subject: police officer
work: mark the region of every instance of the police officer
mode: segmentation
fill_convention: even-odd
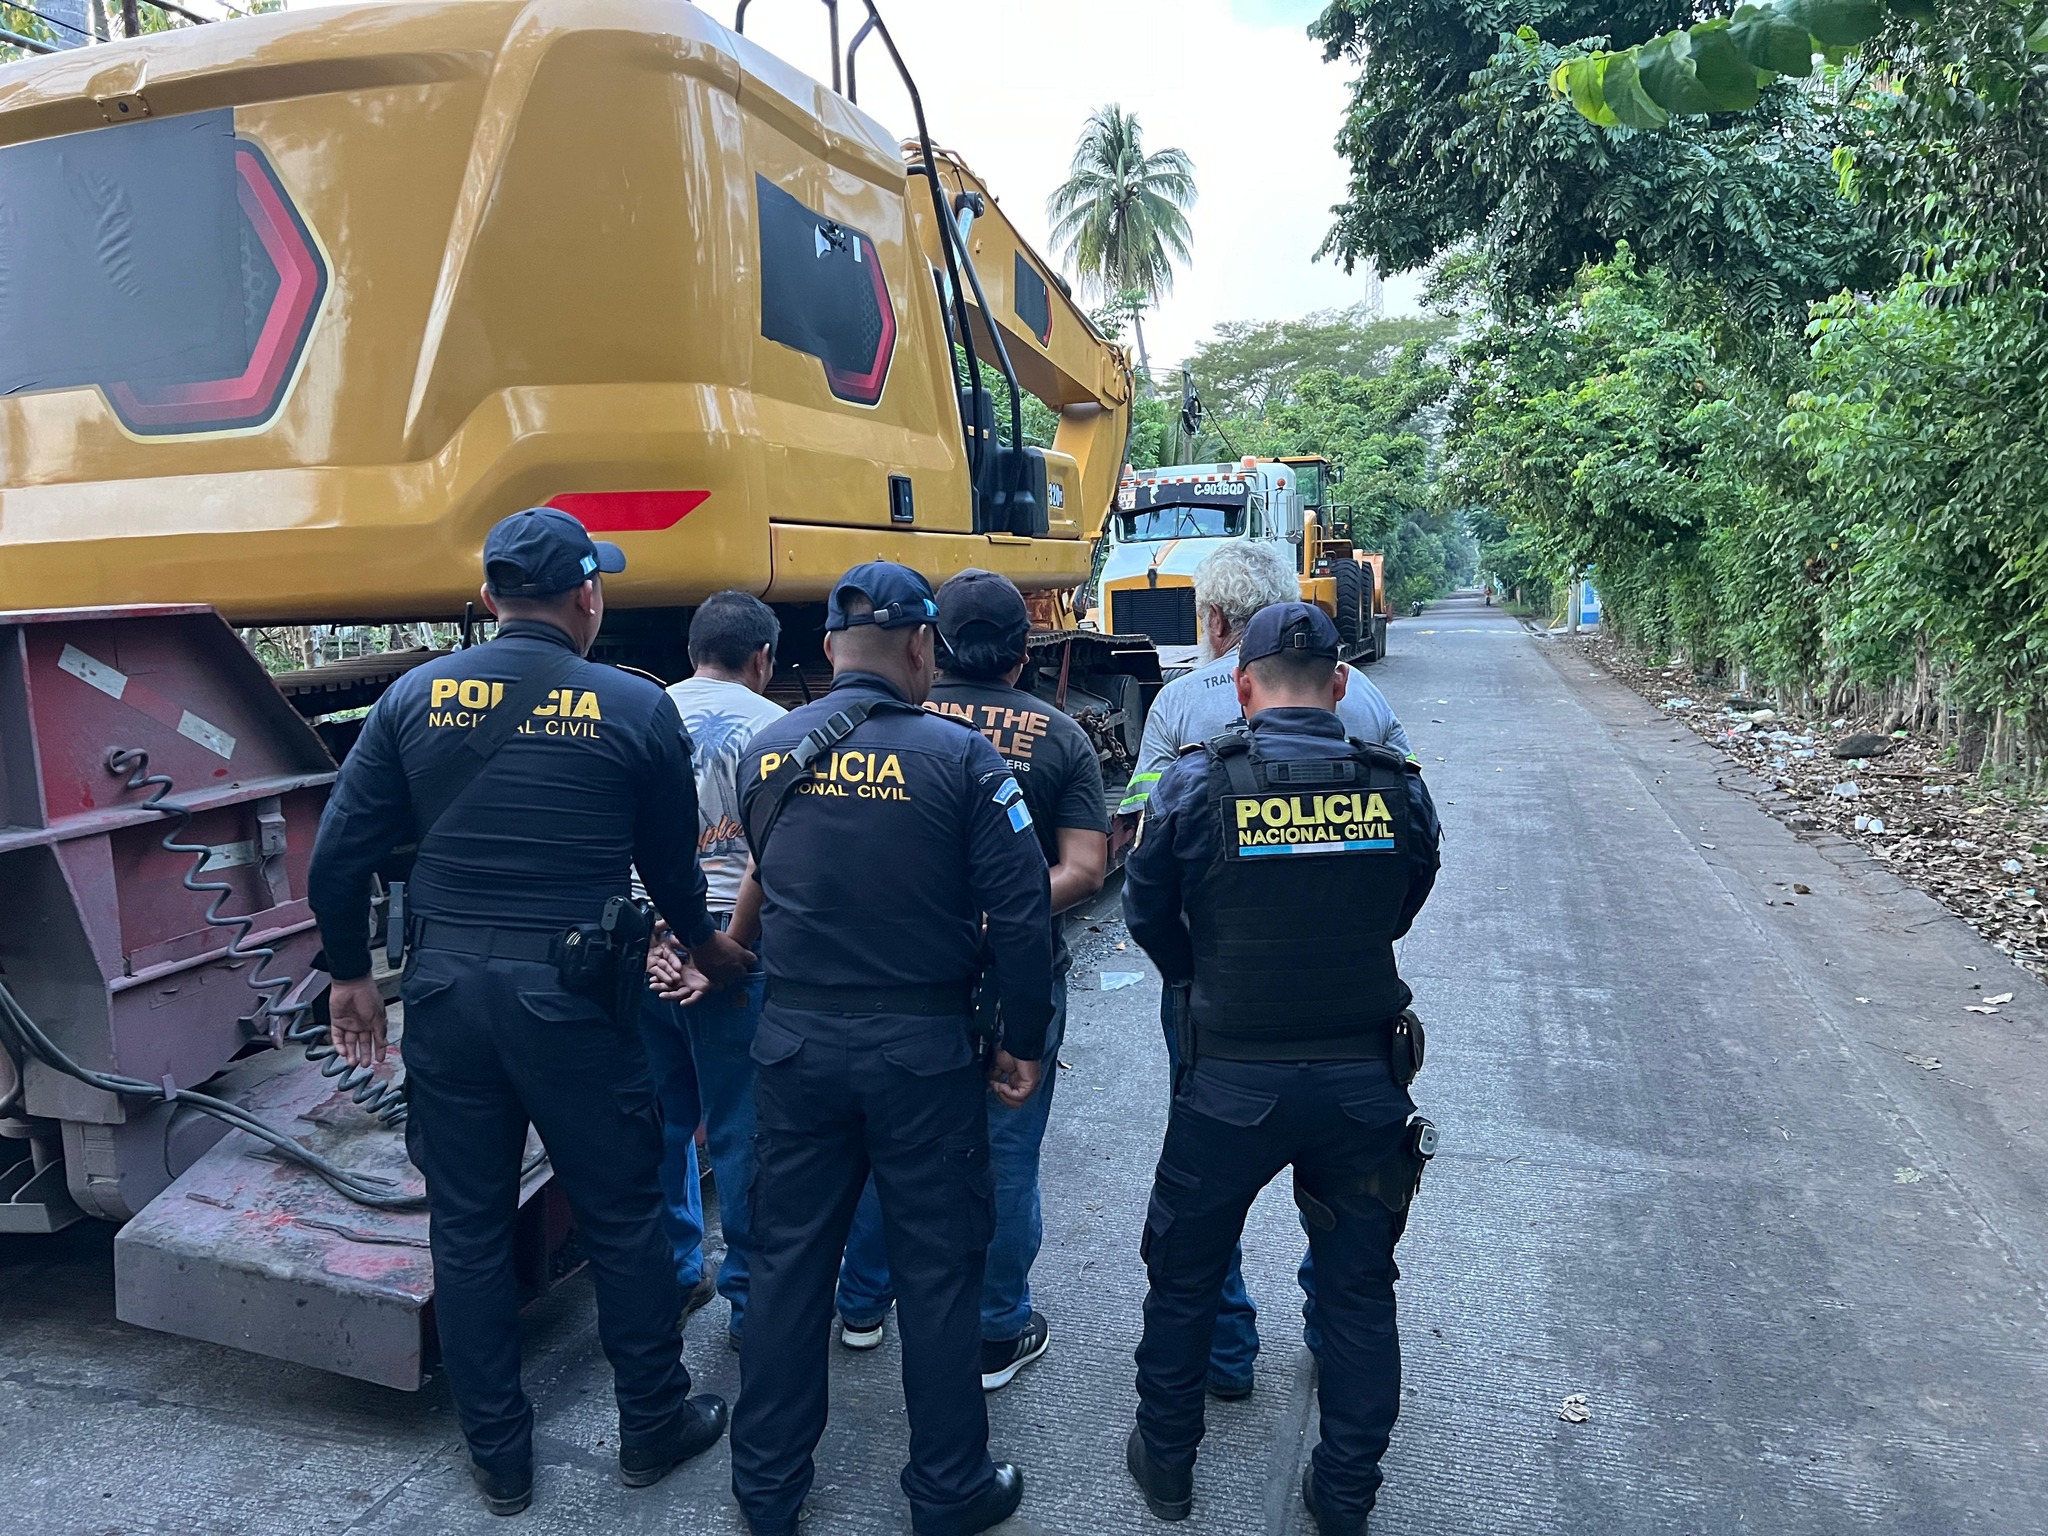
[[[1127,863],[1125,910],[1130,932],[1181,996],[1179,1079],[1141,1243],[1150,1283],[1137,1359],[1140,1404],[1126,1462],[1153,1514],[1182,1520],[1192,1508],[1192,1467],[1203,1432],[1204,1384],[1225,1276],[1251,1202],[1290,1163],[1319,1281],[1321,1437],[1302,1491],[1321,1536],[1364,1536],[1398,1404],[1400,1362],[1395,1320],[1395,1249],[1435,1135],[1406,1093],[1420,1059],[1420,1033],[1392,951],[1430,892],[1438,866],[1437,816],[1418,769],[1387,748],[1346,739],[1336,708],[1344,687],[1334,624],[1314,606],[1288,601],[1257,612],[1242,638],[1236,687],[1248,724],[1181,756],[1155,788],[1142,841]]]
[[[879,561],[850,569],[829,595],[826,647],[835,678],[828,695],[762,727],[741,767],[744,820],[762,894],[760,931],[768,984],[753,1054],[759,1067],[751,1291],[732,1441],[733,1491],[755,1536],[791,1536],[814,1475],[813,1452],[827,1421],[827,1364],[834,1278],[862,1187],[873,1172],[898,1296],[911,1459],[901,1478],[918,1536],[969,1536],[1004,1521],[1022,1501],[1021,1473],[990,1461],[980,1370],[980,1296],[994,1213],[983,1078],[1012,1106],[1035,1092],[1052,1004],[1052,937],[1047,870],[1019,784],[980,732],[920,707],[933,684],[935,599],[923,577],[901,566]],[[1005,1028],[985,1072],[970,1029],[984,918]]]
[[[1054,915],[1096,895],[1105,880],[1108,846],[1104,784],[1095,747],[1076,721],[1017,685],[1028,660],[1029,612],[1021,591],[999,573],[971,568],[950,579],[937,590],[937,626],[944,644],[940,673],[925,707],[966,720],[987,737],[1017,777],[1047,862]],[[1019,1109],[990,1094],[989,1137],[997,1207],[996,1229],[988,1252],[982,1299],[982,1387],[998,1391],[1048,1351],[1051,1329],[1034,1306],[1028,1275],[1041,1247],[1040,1152],[1054,1097],[1067,1012],[1067,973],[1072,960],[1056,921],[1054,1014],[1041,1059],[1041,1088]],[[861,1200],[841,1271],[838,1296],[841,1342],[854,1349],[880,1345],[891,1289],[880,1215],[871,1184]]]
[[[1139,756],[1118,814],[1127,827],[1143,809],[1153,786],[1180,753],[1217,735],[1240,717],[1235,683],[1239,643],[1251,618],[1266,607],[1298,600],[1299,578],[1282,545],[1260,541],[1227,542],[1201,562],[1195,573],[1195,605],[1200,629],[1202,664],[1162,688],[1147,711]],[[1239,1259],[1234,1256],[1226,1280],[1208,1375],[1209,1392],[1222,1400],[1242,1400],[1254,1391],[1256,1358],[1259,1351],[1258,1311],[1244,1284]],[[1413,756],[1406,732],[1381,692],[1359,671],[1340,665],[1344,683],[1337,708],[1348,736],[1388,747],[1403,756]],[[1304,1258],[1297,1274],[1304,1294],[1304,1337],[1313,1353],[1321,1350],[1314,1317],[1313,1256]],[[1175,1053],[1168,991],[1162,995],[1162,1022],[1170,1061]]]
[[[701,970],[715,979],[740,980],[751,956],[713,928],[695,855],[698,825],[689,743],[673,705],[656,685],[584,659],[604,616],[602,575],[624,569],[624,555],[562,512],[534,508],[500,521],[485,542],[483,602],[501,619],[496,640],[420,665],[377,702],[322,817],[308,890],[324,943],[335,1045],[353,1066],[384,1059],[386,1019],[366,944],[370,876],[396,846],[418,840],[410,887],[412,949],[404,981],[409,1153],[426,1178],[439,1342],[477,1485],[493,1514],[517,1514],[532,1498],[532,1412],[520,1384],[513,1244],[528,1123],[537,1128],[569,1199],[596,1280],[600,1338],[616,1375],[622,1478],[645,1487],[717,1441],[728,1415],[717,1397],[693,1397],[679,1354],[680,1291],[661,1225],[661,1133],[647,1061],[629,1002],[639,990],[626,897],[632,862]]]

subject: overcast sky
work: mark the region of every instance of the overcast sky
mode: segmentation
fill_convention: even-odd
[[[1063,177],[1081,124],[1095,107],[1114,101],[1139,114],[1149,149],[1177,145],[1193,158],[1201,197],[1191,216],[1194,261],[1145,328],[1155,367],[1176,360],[1224,320],[1285,318],[1360,301],[1367,281],[1314,257],[1345,187],[1345,168],[1332,146],[1347,100],[1348,66],[1327,64],[1304,32],[1322,0],[880,0],[881,9],[920,87],[934,139],[963,156],[1001,198],[1006,212],[1049,257],[1044,199]],[[754,0],[748,34],[798,66],[829,78],[824,10],[812,0]],[[863,105],[901,135],[912,128],[907,100],[888,73],[878,44],[863,49]],[[1414,312],[1419,280],[1396,276],[1386,284],[1389,313]],[[704,9],[730,25],[734,0],[709,0]],[[843,13],[857,18],[860,0],[841,0]]]

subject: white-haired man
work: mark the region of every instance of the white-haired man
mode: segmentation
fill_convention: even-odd
[[[1205,559],[1195,572],[1195,598],[1202,664],[1161,689],[1148,716],[1137,764],[1119,808],[1120,815],[1137,815],[1164,770],[1183,749],[1214,737],[1242,714],[1235,688],[1238,643],[1251,617],[1267,605],[1300,600],[1299,580],[1287,555],[1274,543],[1232,542]],[[1347,686],[1338,710],[1350,736],[1412,756],[1410,742],[1388,701],[1360,671],[1346,667]]]
[[[1239,643],[1253,615],[1270,605],[1300,601],[1299,581],[1291,561],[1276,543],[1233,542],[1212,553],[1195,571],[1195,600],[1203,663],[1161,689],[1148,716],[1137,764],[1118,812],[1121,818],[1139,814],[1164,771],[1184,749],[1215,738],[1242,715],[1235,679]],[[1223,1400],[1238,1400],[1251,1394],[1258,1348],[1257,1311],[1243,1284],[1240,1252],[1233,1252],[1211,1347],[1209,1390]],[[1336,709],[1348,736],[1413,757],[1411,743],[1386,698],[1359,670],[1339,665],[1347,680]],[[1312,1351],[1320,1347],[1314,1317],[1313,1272],[1305,1255],[1299,1275],[1307,1300],[1305,1337]],[[1161,1021],[1170,1058],[1178,1074],[1172,988],[1162,990]]]

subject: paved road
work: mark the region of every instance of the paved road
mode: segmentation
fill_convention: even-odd
[[[1403,956],[1432,1033],[1419,1098],[1447,1135],[1403,1247],[1404,1403],[1376,1533],[2018,1534],[2048,1529],[2048,1186],[2048,993],[1928,901],[1847,846],[1799,840],[1763,811],[1725,759],[1495,610],[1456,600],[1395,627],[1392,658],[1373,671],[1407,722],[1445,811],[1445,875]],[[471,1501],[444,1393],[404,1396],[127,1328],[113,1321],[106,1233],[90,1227],[41,1244],[0,1242],[0,1533],[736,1532],[722,1454],[646,1493],[621,1490],[587,1284],[570,1283],[531,1318],[527,1343],[544,1459],[537,1506],[514,1527],[493,1522]],[[1047,1247],[1037,1276],[1054,1352],[992,1401],[998,1449],[1028,1468],[1027,1513],[1005,1531],[1123,1534],[1155,1529],[1119,1471],[1140,1296],[1134,1253],[1165,1094],[1153,980],[1102,993],[1103,971],[1144,970],[1112,919],[1080,948],[1073,1024],[1048,1153]],[[1291,1488],[1313,1429],[1290,1271],[1301,1243],[1283,1187],[1257,1206],[1247,1244],[1252,1288],[1267,1309],[1260,1387],[1247,1404],[1214,1407],[1192,1532],[1301,1536]],[[904,1437],[893,1338],[878,1357],[840,1357],[812,1532],[907,1531],[894,1483]],[[730,1393],[737,1379],[716,1307],[692,1329],[688,1359],[705,1387]],[[1964,1013],[1973,985],[2019,998],[1996,1018]],[[1561,1423],[1557,1404],[1575,1391],[1590,1398],[1590,1423]]]

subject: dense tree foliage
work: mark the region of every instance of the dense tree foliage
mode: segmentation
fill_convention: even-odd
[[[1804,303],[1869,275],[1873,250],[1862,214],[1838,197],[1826,100],[1791,84],[1771,87],[1753,114],[1675,122],[1662,134],[1615,134],[1585,119],[1549,83],[1559,64],[1602,47],[1643,41],[1685,19],[1685,5],[1619,1],[1518,6],[1519,32],[1497,8],[1455,0],[1334,0],[1312,28],[1331,58],[1358,64],[1352,103],[1336,143],[1351,165],[1350,190],[1325,249],[1348,266],[1369,258],[1388,271],[1424,266],[1453,249],[1468,248],[1481,258],[1484,293],[1500,308],[1547,299],[1567,289],[1581,265],[1607,258],[1625,238],[1645,260],[1724,286],[1727,298],[1759,318],[1796,315]]]
[[[1592,569],[1612,620],[1631,639],[1815,708],[1862,704],[1955,736],[1967,766],[2010,765],[2040,778],[2048,767],[2048,119],[2048,5],[1994,0],[1870,10],[1862,48],[1817,61],[1803,83],[1759,79],[1754,108],[1671,118],[1660,127],[1599,126],[1548,85],[1558,66],[1712,21],[1719,7],[1536,4],[1509,17],[1454,0],[1334,1],[1315,26],[1333,55],[1358,64],[1353,106],[1338,138],[1354,172],[1330,245],[1340,258],[1439,266],[1438,288],[1470,317],[1453,362],[1437,500],[1460,509],[1488,574],[1535,596],[1578,569]],[[1817,38],[1839,5],[1776,0]],[[1693,27],[1682,64],[1720,50],[1717,26]],[[1636,70],[1676,67],[1653,47],[1629,55]]]

